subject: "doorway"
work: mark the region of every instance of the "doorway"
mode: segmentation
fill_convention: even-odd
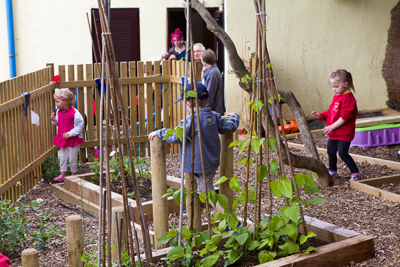
[[[224,47],[222,43],[212,32],[207,29],[206,24],[196,10],[192,9],[192,19],[193,39],[194,43],[202,43],[206,49],[209,48],[215,52],[217,61],[217,65],[220,70],[222,75],[224,75]],[[166,52],[171,46],[171,33],[175,31],[178,28],[180,28],[186,41],[186,25],[185,8],[168,8],[167,11],[168,26],[167,31],[167,37]],[[221,11],[217,8],[206,8],[210,13],[216,20],[220,26],[224,29],[223,21],[224,21],[223,15],[223,11]]]
[[[139,21],[139,8],[111,8],[110,23],[110,27],[115,55],[116,62],[140,61],[140,44]],[[93,62],[96,63],[96,56],[98,62],[101,62],[101,52],[98,48],[102,46],[101,33],[101,28],[98,10],[93,8],[96,19],[97,35],[99,38],[100,45],[98,45],[93,18],[92,16],[92,34],[94,41]]]

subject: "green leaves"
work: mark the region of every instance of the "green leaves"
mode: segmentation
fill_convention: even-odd
[[[270,172],[273,174],[275,174],[278,169],[278,165],[276,159],[271,159],[270,162]]]
[[[261,182],[266,176],[267,178],[268,173],[267,166],[264,166],[266,165],[261,164],[258,169],[257,174],[257,182]]]
[[[320,204],[320,205],[325,203],[327,200],[325,199],[320,198],[316,197],[314,197],[309,201],[316,203],[316,204]]]
[[[248,142],[249,141],[243,141],[240,143],[239,150],[238,154],[241,154],[247,146]]]
[[[173,198],[178,205],[180,205],[180,199],[181,191],[180,189],[176,191],[173,194]],[[188,194],[187,188],[185,186],[184,190],[183,201],[185,201]]]
[[[264,105],[261,100],[256,100],[258,101],[254,102],[254,104],[252,108],[252,110],[256,110],[254,111],[259,112],[262,108]]]
[[[255,138],[255,140],[254,138],[251,142],[251,146],[253,153],[258,154],[259,152],[260,146],[260,142],[259,140]]]
[[[201,264],[204,266],[210,266],[214,265],[217,261],[219,257],[219,253],[217,252],[215,252],[215,253],[207,257],[202,260],[201,259]]]
[[[316,236],[316,234],[310,231],[309,230],[306,236],[305,235],[301,235],[300,238],[300,245],[306,242],[308,238],[311,238]]]
[[[297,244],[291,241],[292,240],[288,240],[282,245],[278,247],[283,250],[287,253],[290,254],[294,254],[300,252],[299,244]]]
[[[262,252],[261,250],[258,256],[258,257],[260,264],[262,264],[268,262],[273,261],[276,255],[276,253],[274,252],[268,252],[264,250]]]
[[[292,189],[291,182],[287,179],[285,175],[281,175],[283,176],[278,180],[272,181],[270,184],[271,189],[275,196],[280,200],[282,194],[288,198],[291,198],[292,196]]]
[[[214,185],[218,185],[223,183],[228,180],[228,178],[224,176],[222,177],[218,180],[218,181],[213,184]]]
[[[166,133],[163,139],[164,140],[165,140],[172,135],[175,131],[175,129],[171,128],[169,128]]]
[[[190,97],[195,98],[197,98],[197,91],[195,90],[188,90],[184,91],[184,92],[186,96],[186,98]]]
[[[170,259],[178,259],[183,257],[184,255],[184,248],[182,247],[175,247],[171,249],[168,253],[166,257]]]
[[[284,227],[284,231],[286,234],[290,236],[294,243],[295,242],[296,242],[298,234],[298,229],[296,225],[289,223],[291,224],[286,224]]]
[[[237,175],[233,175],[235,176],[230,180],[229,185],[231,189],[237,192],[241,191],[240,190],[240,185]]]
[[[181,142],[182,142],[183,138],[183,127],[182,129],[179,125],[175,127],[175,133],[177,137],[178,137]]]

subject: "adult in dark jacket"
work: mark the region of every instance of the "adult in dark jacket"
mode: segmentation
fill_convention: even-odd
[[[203,72],[203,78],[202,82],[208,90],[209,96],[207,107],[210,107],[212,111],[219,113],[220,115],[224,115],[225,111],[226,111],[225,107],[224,98],[224,89],[221,74],[219,69],[215,63],[216,59],[215,53],[211,49],[207,49],[201,54],[201,58],[203,65],[205,68]]]

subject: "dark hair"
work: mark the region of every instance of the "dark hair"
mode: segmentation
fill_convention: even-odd
[[[215,64],[216,60],[216,56],[212,49],[206,49],[206,50],[202,52],[201,57],[200,57],[202,61],[210,65],[211,65]]]
[[[351,73],[344,69],[338,69],[334,71],[329,75],[329,80],[333,79],[337,79],[339,81],[343,83],[348,83],[348,87],[354,92],[355,92],[355,90]]]
[[[171,55],[175,55],[178,60],[179,55],[176,51],[172,51],[170,52],[169,52],[167,56],[166,55],[165,60],[168,60],[169,59]]]
[[[208,98],[204,98],[206,99],[200,99],[196,100],[198,101],[198,106],[200,109],[205,108],[208,102]],[[194,99],[193,102],[193,107],[196,107],[196,102]],[[192,100],[188,100],[186,101],[191,102]]]

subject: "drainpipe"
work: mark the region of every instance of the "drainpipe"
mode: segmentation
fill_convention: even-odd
[[[10,74],[10,78],[14,78],[16,75],[16,70],[15,51],[14,34],[13,17],[12,0],[5,0],[6,4],[7,22],[8,37],[9,53],[9,58]]]

